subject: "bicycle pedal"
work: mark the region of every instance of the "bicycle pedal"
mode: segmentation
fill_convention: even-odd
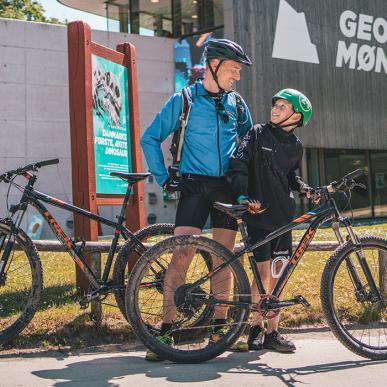
[[[310,307],[311,306],[310,303],[301,295],[299,295],[295,297],[295,300],[300,304],[306,308]]]

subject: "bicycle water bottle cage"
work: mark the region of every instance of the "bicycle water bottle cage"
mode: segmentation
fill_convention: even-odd
[[[72,237],[71,239],[75,246],[77,243],[81,243],[80,246],[76,246],[75,249],[76,254],[80,254],[83,250],[85,246],[86,242],[86,241],[81,238],[77,237]]]

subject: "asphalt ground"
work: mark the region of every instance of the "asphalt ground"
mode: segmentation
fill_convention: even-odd
[[[217,358],[205,363],[189,365],[175,364],[167,361],[155,363],[145,361],[145,348],[138,343],[122,346],[110,346],[91,349],[77,353],[66,351],[37,351],[6,353],[0,354],[0,387],[21,386],[87,386],[100,387],[131,386],[180,386],[184,385],[217,386],[324,386],[334,387],[357,386],[387,386],[387,361],[373,361],[362,358],[352,353],[339,343],[330,332],[323,329],[312,330],[308,329],[286,335],[296,343],[297,351],[293,354],[284,354],[268,351],[237,353],[228,352]]]

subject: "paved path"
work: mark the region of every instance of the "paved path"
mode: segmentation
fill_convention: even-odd
[[[85,353],[74,355],[62,354],[55,352],[14,355],[0,354],[0,387],[21,386],[88,386],[97,387],[130,386],[151,387],[192,385],[217,387],[218,386],[323,386],[333,387],[358,386],[374,387],[387,386],[387,361],[376,362],[361,358],[351,353],[332,337],[330,333],[303,333],[289,336],[295,340],[298,349],[295,354],[290,355],[268,352],[227,353],[209,362],[195,365],[180,365],[168,362],[152,363],[144,361],[144,349],[117,352]]]

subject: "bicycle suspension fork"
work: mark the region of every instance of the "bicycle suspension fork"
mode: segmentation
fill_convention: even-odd
[[[0,251],[3,251],[2,255],[0,259],[0,285],[3,285],[5,281],[4,274],[5,269],[12,250],[14,246],[14,237],[17,233],[26,212],[28,204],[28,200],[27,196],[24,192],[19,203],[10,207],[10,216],[7,218],[10,229],[10,233],[8,235],[8,240],[6,240],[7,234],[0,235]],[[32,187],[37,177],[33,176],[30,179],[26,188]],[[14,222],[14,217],[18,211],[18,214]]]
[[[380,294],[378,290],[363,251],[359,238],[354,231],[348,217],[338,217],[338,219],[345,227],[348,233],[347,238],[354,246],[357,257],[366,279],[370,287],[373,299],[381,300]],[[359,301],[364,301],[368,298],[364,291],[364,287],[350,255],[345,258],[349,274],[356,290],[356,296]],[[341,247],[345,243],[339,229],[339,222],[335,220],[332,224],[332,228]],[[335,212],[338,214],[337,207]]]

